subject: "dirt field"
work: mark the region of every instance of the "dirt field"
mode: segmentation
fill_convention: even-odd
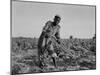
[[[62,39],[63,45],[63,46],[67,48],[66,49],[65,51],[67,52],[65,56],[66,57],[58,57],[57,63],[58,67],[57,70],[55,67],[54,69],[53,63],[51,59],[48,59],[46,60],[48,64],[46,68],[43,70],[42,70],[38,67],[38,63],[37,44],[38,39],[36,38],[24,38],[20,37],[18,38],[12,38],[12,44],[11,57],[11,61],[12,75],[15,75],[19,73],[36,73],[45,72],[62,71],[79,70],[85,70],[96,69],[96,43],[95,39],[91,38],[93,39],[74,39],[76,38],[72,39]]]

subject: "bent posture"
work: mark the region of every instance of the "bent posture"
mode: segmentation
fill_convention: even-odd
[[[59,44],[60,44],[60,37],[59,32],[60,26],[58,25],[61,19],[57,14],[54,18],[54,19],[53,23],[52,21],[48,21],[43,28],[43,29],[38,41],[38,49],[39,63],[39,67],[42,68],[46,65],[45,60],[45,53],[46,55],[45,50],[48,54],[52,59],[55,67],[57,68],[56,61],[57,54],[54,49],[54,46],[55,42]]]

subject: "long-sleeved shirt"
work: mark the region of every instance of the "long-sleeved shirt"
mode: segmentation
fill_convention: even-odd
[[[60,33],[59,35],[60,26],[58,25],[54,26],[53,23],[54,22],[48,21],[45,26],[44,25],[43,32],[44,32],[49,36],[53,36],[57,38],[58,39],[60,39]]]
[[[56,38],[56,42],[58,39],[60,39],[59,30],[60,29],[60,26],[59,25],[56,25],[56,26],[53,25],[53,22],[50,21],[47,22],[43,28],[41,35],[40,36],[38,41],[38,50],[40,50],[38,51],[38,54],[40,54],[40,55],[43,54],[43,51],[42,51],[43,49],[42,48],[47,44],[47,40],[49,40],[51,36],[55,37]],[[47,36],[48,38],[46,38]],[[48,38],[49,38],[49,39]]]

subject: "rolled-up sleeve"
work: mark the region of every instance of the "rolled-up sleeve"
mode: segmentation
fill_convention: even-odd
[[[59,30],[58,30],[55,35],[56,38],[59,39],[60,39],[60,35]]]

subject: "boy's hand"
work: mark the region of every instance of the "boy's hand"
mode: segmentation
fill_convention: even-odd
[[[57,43],[60,44],[60,40],[57,40]]]

